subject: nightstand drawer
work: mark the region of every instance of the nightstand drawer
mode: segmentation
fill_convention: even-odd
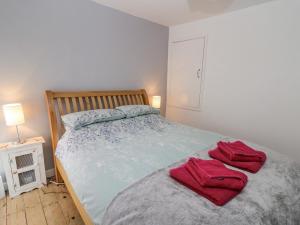
[[[25,191],[26,191],[33,188],[38,184],[40,183],[40,177],[38,168],[36,168],[31,170],[30,170],[13,175],[14,184],[14,188],[17,192],[21,190],[21,189]]]
[[[22,150],[10,152],[8,155],[10,160],[11,168],[13,171],[18,170],[24,169],[24,168],[33,166],[35,164],[38,162],[38,147],[31,147],[29,148],[25,148]]]

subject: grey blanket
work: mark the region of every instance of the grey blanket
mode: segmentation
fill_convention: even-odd
[[[236,197],[224,206],[220,207],[215,205],[209,201],[170,178],[168,174],[168,168],[160,170],[146,177],[128,188],[117,195],[108,208],[103,218],[103,225],[213,225],[300,225],[300,165],[285,157],[277,153],[266,150],[268,158],[262,169],[256,174],[251,174],[244,171],[247,175],[249,180],[247,185],[243,191]],[[207,152],[200,152],[195,155],[202,158],[207,158]],[[184,161],[182,161],[169,167],[173,167],[178,165]]]

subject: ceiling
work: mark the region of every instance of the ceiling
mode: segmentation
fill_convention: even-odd
[[[273,0],[93,0],[93,1],[138,17],[146,19],[163,25],[170,26],[184,23],[199,19],[205,18],[216,15],[240,9],[266,2]]]

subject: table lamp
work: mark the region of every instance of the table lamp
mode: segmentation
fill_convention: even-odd
[[[161,96],[153,96],[152,99],[152,104],[151,104],[153,108],[155,108],[160,109],[161,105]]]
[[[18,125],[20,125],[24,123],[25,122],[24,117],[23,109],[21,104],[19,103],[15,103],[11,104],[7,104],[2,106],[7,127],[8,126],[16,126],[18,141],[17,143],[20,144],[21,142],[20,136],[19,134]]]

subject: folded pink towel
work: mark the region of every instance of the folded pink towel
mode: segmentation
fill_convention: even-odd
[[[241,192],[243,188],[239,190],[228,189],[224,188],[210,187],[205,187],[199,184],[195,178],[194,178],[186,167],[186,163],[176,168],[171,169],[169,172],[171,177],[188,188],[195,192],[211,201],[215,204],[219,206],[225,205],[226,203],[232,199]],[[243,187],[245,187],[246,183],[245,183]]]
[[[190,158],[185,165],[186,168],[193,177],[201,186],[206,187],[214,187],[231,189],[236,190],[240,190],[244,187],[247,182],[247,176],[241,172],[233,170],[227,168],[224,164],[217,160],[204,160],[196,158]]]
[[[225,142],[221,141],[219,142],[218,143],[218,147],[221,152],[230,160],[232,161],[249,162],[264,162],[266,159],[266,155],[264,152],[258,151],[248,146],[242,142],[241,141],[229,142]]]
[[[254,173],[258,172],[262,166],[263,166],[264,162],[250,162],[236,161],[232,161],[228,159],[226,155],[224,155],[222,151],[217,147],[216,149],[212,150],[209,151],[209,156],[213,158],[221,161],[229,165]]]

